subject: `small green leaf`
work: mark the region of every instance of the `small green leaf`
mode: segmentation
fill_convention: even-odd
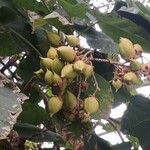
[[[72,17],[76,17],[83,18],[85,16],[87,9],[85,5],[83,4],[74,4],[74,5],[70,3],[65,0],[60,0],[58,1],[59,3],[64,9],[68,14],[68,15]]]
[[[38,105],[38,104],[33,103],[29,102],[25,102],[22,106],[23,111],[22,112],[19,117],[19,120],[23,123],[27,123],[37,125],[41,124],[43,122],[48,119],[48,113],[46,113],[46,110]],[[28,101],[30,101],[29,99]]]

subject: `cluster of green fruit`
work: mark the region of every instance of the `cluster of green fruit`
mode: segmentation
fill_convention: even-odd
[[[54,95],[49,98],[48,103],[48,107],[50,114],[54,114],[61,110],[65,112],[66,112],[67,116],[69,111],[70,115],[74,112],[78,112],[78,117],[79,117],[83,118],[80,120],[87,120],[88,117],[89,119],[89,114],[97,112],[99,105],[97,98],[94,96],[89,95],[91,96],[85,97],[83,101],[78,95],[78,92],[73,92],[70,88],[74,82],[78,86],[80,81],[86,83],[88,78],[92,76],[93,72],[93,68],[92,63],[88,60],[87,60],[85,55],[81,55],[81,54],[77,52],[79,51],[73,47],[79,45],[79,39],[73,35],[69,35],[65,37],[68,45],[66,45],[55,47],[50,47],[50,48],[47,53],[47,57],[46,58],[40,57],[41,68],[39,71],[35,72],[38,77],[42,77],[45,82],[47,85],[52,87],[54,86],[59,88],[59,92],[55,93],[54,91]],[[83,90],[87,90],[83,87],[82,91]],[[81,81],[78,80],[81,79]],[[79,91],[79,87],[78,88]]]
[[[150,70],[150,66],[147,62],[147,64],[143,64],[138,61],[138,58],[140,58],[142,54],[143,50],[143,48],[138,44],[133,44],[129,39],[125,38],[120,38],[119,49],[120,56],[127,62],[124,62],[130,64],[128,65],[123,65],[117,68],[116,69],[115,76],[114,74],[114,79],[112,80],[112,84],[116,90],[117,91],[123,86],[125,86],[129,91],[134,87],[132,86],[137,85],[141,82],[140,79],[140,75],[144,73],[145,71],[145,76]]]

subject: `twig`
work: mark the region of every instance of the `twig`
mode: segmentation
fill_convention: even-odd
[[[114,124],[110,119],[107,119],[107,120],[110,124],[116,131],[120,138],[122,142],[125,142],[121,134],[121,133]]]
[[[94,73],[94,71],[92,75],[95,83],[96,89],[94,93],[93,94],[94,97],[99,90],[100,92],[100,89],[96,78]]]
[[[79,85],[79,88],[77,98],[77,103],[78,113],[79,111],[80,100],[81,90],[81,79],[82,81],[81,76],[79,76],[79,83],[78,81]]]
[[[103,62],[112,64],[121,66],[125,66],[128,67],[126,65],[121,63],[112,61],[107,59],[95,58],[90,58],[90,62],[91,61]]]

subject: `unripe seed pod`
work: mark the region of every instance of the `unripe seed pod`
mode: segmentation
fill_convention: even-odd
[[[61,38],[60,37],[57,33],[53,32],[47,32],[47,35],[49,40],[53,45],[58,46],[59,46],[61,42]]]
[[[57,57],[58,56],[57,51],[55,48],[51,47],[48,51],[47,53],[47,57],[51,59],[53,59]]]
[[[75,46],[79,45],[80,41],[78,40],[80,39],[73,35],[66,35],[66,40],[70,46],[74,47]]]
[[[77,104],[77,99],[75,95],[69,91],[66,91],[65,95],[64,96],[64,107],[67,109],[71,110],[75,108]]]
[[[58,97],[56,96],[54,96],[50,98],[48,102],[48,108],[50,113],[53,114],[57,113],[60,109],[61,110],[63,104],[62,100]]]
[[[89,98],[88,96],[85,100],[84,98],[84,110],[88,113],[93,113],[97,112],[99,108],[99,104],[96,98],[97,97],[91,96]]]
[[[130,68],[133,72],[134,71],[140,70],[141,66],[141,65],[138,61],[134,60],[130,60]]]
[[[135,59],[136,59],[140,57],[143,51],[143,47],[142,49],[141,45],[137,44],[135,44],[134,43],[133,48],[135,52],[134,60]]]
[[[58,84],[62,83],[62,79],[59,75],[54,72],[53,76],[52,81],[54,84]]]
[[[76,71],[82,72],[83,70],[84,69],[85,69],[86,64],[83,62],[85,61],[79,60],[75,62],[73,66],[73,69]]]
[[[64,66],[61,72],[61,77],[69,79],[71,78],[75,78],[77,75],[77,74],[73,69],[73,64],[68,64]]]
[[[58,60],[60,59],[56,57],[52,62],[52,64],[51,69],[58,74],[60,74],[62,69],[64,65],[64,63],[60,60]]]
[[[37,71],[33,73],[39,78],[43,78],[44,74],[43,68],[42,70],[41,68]]]
[[[52,62],[53,60],[49,58],[45,58],[41,57],[40,56],[41,62],[42,65],[50,70],[51,68]]]
[[[124,81],[130,84],[138,84],[139,81],[137,75],[133,72],[130,72],[126,73],[123,77]]]
[[[122,81],[118,79],[114,79],[113,81],[112,79],[112,83],[113,87],[116,89],[116,93],[122,86]]]
[[[49,70],[47,68],[47,70],[45,74],[44,79],[47,84],[51,84],[52,83],[53,73]]]
[[[92,76],[93,72],[93,66],[86,64],[82,72],[85,78],[86,79]]]
[[[125,38],[120,37],[122,38],[120,38],[119,48],[119,52],[121,56],[123,59],[128,59],[126,60],[133,58],[135,56],[135,52],[133,48],[133,44],[129,39]]]
[[[66,46],[62,46],[57,48],[59,57],[62,59],[67,62],[70,62],[74,61],[74,60],[76,56],[76,52],[70,47]]]

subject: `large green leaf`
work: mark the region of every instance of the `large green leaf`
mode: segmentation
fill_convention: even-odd
[[[87,9],[85,5],[83,4],[72,4],[68,1],[64,0],[60,0],[58,1],[59,3],[64,9],[68,14],[69,16],[74,17],[83,18],[85,16]]]
[[[18,116],[21,112],[22,111],[21,106],[21,100],[26,99],[25,95],[21,95],[19,94],[19,90],[17,86],[0,73],[0,140],[3,139],[5,139],[9,133],[12,129],[15,123]]]
[[[100,89],[101,90],[96,93],[96,97],[98,98],[99,104],[100,106],[98,112],[91,116],[95,119],[100,119],[104,118],[106,119],[109,115],[111,107],[111,105],[113,101],[113,95],[109,82],[104,79],[104,78],[97,74],[95,74],[96,79],[99,87]],[[95,86],[92,85],[94,84],[93,81],[91,81],[87,91],[87,93],[86,91],[87,95],[93,94],[95,90]]]
[[[9,33],[3,32],[5,33],[0,33],[0,42],[1,40],[0,49],[0,55],[3,56],[9,56],[20,52],[20,50],[17,45],[14,39],[13,38],[12,34],[10,33]]]
[[[124,133],[129,134],[138,138],[140,143],[144,150],[148,150],[150,149],[150,145],[149,141],[150,137],[150,129],[149,131],[150,123],[150,99],[144,97],[140,95],[136,96],[134,96],[130,102],[121,122],[122,130]]]
[[[14,131],[15,129],[21,137],[28,139],[34,142],[48,142],[57,141],[61,140],[61,136],[58,134],[48,130],[45,130],[30,124],[16,123],[14,127]]]
[[[41,11],[47,13],[48,13],[48,11],[46,7],[41,3],[43,2],[39,2],[36,0],[13,0],[14,3],[18,5],[18,6],[23,8],[27,10],[36,11]]]
[[[19,117],[19,121],[21,121],[21,123],[27,123],[35,125],[39,125],[40,124],[48,119],[48,113],[46,113],[46,110],[38,105],[38,104],[31,103],[29,102],[25,102],[22,106],[23,111],[22,112]],[[28,101],[30,101],[29,99]]]
[[[0,23],[8,23],[17,19],[17,14],[15,10],[13,9],[12,5],[12,1],[10,0],[0,0]]]
[[[27,57],[27,58],[22,61],[19,65],[17,69],[17,72],[20,77],[21,75],[21,77],[25,82],[29,80],[34,74],[34,72],[38,70],[39,68],[39,57],[33,53],[30,53]]]
[[[123,143],[115,145],[111,147],[112,149],[113,150],[131,150],[132,145],[131,144],[130,142],[123,142]]]
[[[100,49],[101,52],[106,53],[116,53],[117,51],[117,44],[108,36],[102,32],[100,32],[96,31],[93,27],[90,27],[86,25],[76,24],[74,24],[74,27],[76,31],[80,33],[80,35],[81,35],[86,38],[86,40],[89,46],[94,49]]]
[[[102,31],[106,33],[108,35],[117,43],[119,42],[120,37],[125,37],[129,39],[134,43],[138,43],[141,44],[145,51],[149,52],[150,48],[150,44],[149,39],[150,39],[150,35],[147,35],[149,34],[145,32],[146,31],[132,22],[124,18],[119,17],[119,16],[114,13],[108,14],[103,14],[97,11],[94,11],[93,15],[97,18],[98,22],[98,23],[102,29]],[[144,36],[143,34],[144,33]]]
[[[111,148],[108,143],[108,142],[103,139],[99,137],[95,134],[91,134],[87,136],[87,138],[86,136],[84,140],[85,150],[111,150]]]

